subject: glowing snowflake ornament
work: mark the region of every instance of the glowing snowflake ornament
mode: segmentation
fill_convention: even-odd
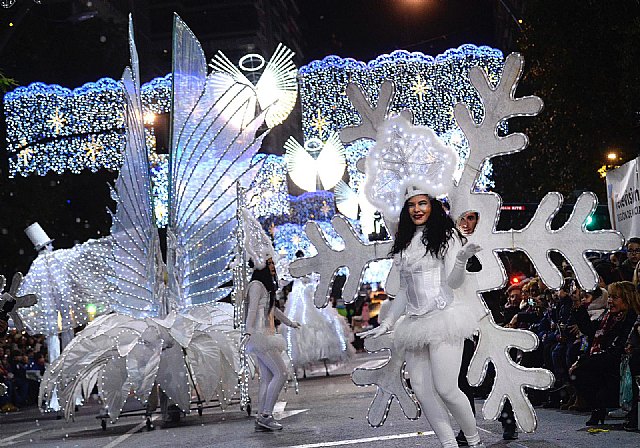
[[[468,236],[469,242],[479,244],[484,250],[476,254],[483,268],[477,273],[467,273],[459,296],[469,308],[477,321],[479,340],[467,374],[470,384],[477,385],[483,381],[489,362],[495,366],[496,379],[482,410],[485,418],[497,418],[506,399],[511,401],[517,425],[525,432],[533,432],[538,421],[524,388],[547,389],[554,383],[553,375],[545,369],[525,367],[514,362],[508,354],[512,347],[526,352],[535,349],[539,340],[534,333],[525,330],[502,328],[494,322],[481,293],[502,288],[507,280],[505,268],[498,254],[507,251],[522,251],[528,256],[544,283],[553,289],[560,286],[562,274],[549,257],[551,250],[563,254],[576,273],[576,278],[583,289],[589,290],[597,287],[597,274],[585,255],[590,252],[609,252],[619,250],[623,241],[621,234],[612,230],[588,231],[584,223],[598,203],[593,193],[584,193],[577,199],[570,217],[559,230],[553,230],[550,224],[563,202],[560,193],[549,193],[541,202],[530,222],[522,230],[497,231],[497,225],[500,215],[501,197],[495,193],[476,191],[484,162],[492,158],[525,150],[528,141],[526,135],[518,132],[502,136],[498,129],[504,121],[516,116],[535,116],[542,108],[542,100],[536,96],[516,97],[515,91],[522,74],[523,59],[518,53],[506,57],[502,74],[497,86],[482,69],[475,67],[469,70],[468,77],[481,99],[484,114],[480,124],[473,121],[468,103],[457,103],[454,109],[454,117],[469,144],[469,155],[465,162],[459,182],[451,186],[448,196],[451,205],[450,214],[455,217],[468,210],[476,210],[481,218],[473,234]],[[354,231],[347,222],[337,216],[331,221],[348,248],[341,252],[331,251],[318,236],[312,225],[307,225],[307,234],[318,249],[318,256],[296,260],[290,266],[291,275],[300,276],[313,272],[320,272],[321,280],[315,294],[316,304],[322,303],[330,292],[335,273],[345,265],[349,270],[342,297],[356,296],[362,277],[357,277],[373,259],[386,258],[378,255],[384,247],[387,253],[392,241],[358,247],[354,238],[347,236]],[[344,143],[362,139],[379,139],[378,134],[387,120],[394,89],[385,82],[380,88],[379,100],[375,107],[368,103],[363,92],[354,86],[347,87],[347,95],[362,117],[359,125],[344,129],[340,136]],[[352,377],[357,384],[377,384],[379,391],[369,411],[369,422],[375,425],[383,423],[391,398],[396,397],[400,403],[411,398],[400,381],[388,375],[398,375],[398,369],[381,368],[377,369],[356,369]],[[387,365],[400,366],[404,360],[402,351],[389,344],[384,345],[392,353]],[[393,269],[387,280],[387,291],[392,295],[398,286],[398,274]],[[385,177],[401,193],[399,183],[407,184],[396,174]],[[367,178],[375,173],[369,171],[370,164],[366,166]],[[393,140],[386,136],[385,147]]]
[[[407,188],[416,187],[434,197],[445,195],[452,186],[452,177],[458,163],[458,156],[456,150],[444,144],[430,127],[414,126],[403,117],[397,116],[386,121],[378,131],[376,142],[366,159],[366,172],[373,174],[366,177],[365,191],[373,193],[367,196],[371,203],[384,213],[386,217],[397,221],[404,201],[404,194]]]

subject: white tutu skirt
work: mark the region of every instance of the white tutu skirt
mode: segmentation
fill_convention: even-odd
[[[394,338],[395,344],[408,350],[419,349],[431,344],[451,343],[455,344],[472,337],[478,326],[478,321],[467,306],[453,303],[442,310],[435,310],[420,316],[402,316],[396,323],[394,327]]]
[[[285,338],[288,352],[295,367],[303,367],[323,361],[333,363],[344,361],[356,353],[350,341],[354,338],[345,318],[339,315],[337,311],[329,305],[322,309],[316,308],[313,301],[315,282],[309,281],[296,280],[286,305],[285,313],[289,319],[300,322],[302,326],[298,329],[294,329],[281,325],[280,330]]]
[[[247,352],[252,353],[263,353],[269,351],[273,351],[279,353],[283,352],[286,348],[286,343],[284,338],[279,334],[272,335],[266,334],[255,334],[250,337],[246,347]]]

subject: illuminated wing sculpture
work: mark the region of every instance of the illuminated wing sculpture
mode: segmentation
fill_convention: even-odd
[[[270,106],[256,116],[245,107],[251,100],[233,83],[220,92],[220,73],[207,74],[206,61],[200,44],[181,19],[175,15],[174,26],[172,139],[170,174],[169,224],[167,230],[167,263],[162,261],[157,230],[154,224],[149,179],[148,153],[145,146],[137,53],[130,24],[131,69],[126,68],[123,77],[127,109],[127,141],[123,165],[113,192],[117,207],[113,217],[110,283],[113,287],[111,301],[116,312],[99,318],[78,334],[46,373],[41,384],[39,402],[47,401],[57,393],[67,419],[72,415],[77,397],[98,385],[112,420],[118,419],[125,400],[131,394],[145,405],[155,385],[159,386],[170,402],[188,414],[193,392],[202,403],[216,397],[223,406],[228,403],[238,384],[239,360],[239,332],[233,328],[233,306],[217,302],[229,294],[235,241],[237,200],[235,187],[238,182],[249,183],[260,165],[251,163],[265,135],[258,132],[270,110]]]

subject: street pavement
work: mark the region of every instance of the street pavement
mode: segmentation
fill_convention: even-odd
[[[51,414],[41,414],[35,407],[0,416],[0,447],[134,447],[138,448],[187,447],[253,448],[258,447],[310,448],[340,446],[360,448],[369,447],[440,447],[425,418],[415,421],[407,420],[395,402],[384,427],[372,429],[366,422],[366,410],[375,392],[375,387],[356,387],[351,381],[349,374],[356,366],[377,359],[373,355],[359,354],[354,360],[331,371],[330,376],[326,376],[324,368],[307,373],[307,378],[299,379],[299,395],[290,387],[282,392],[276,408],[277,414],[284,426],[284,430],[272,433],[255,432],[253,419],[236,404],[223,411],[218,408],[205,408],[201,417],[195,411],[183,418],[178,426],[162,428],[160,415],[154,415],[155,430],[147,431],[144,416],[124,416],[114,424],[109,423],[104,431],[98,418],[99,404],[92,400],[80,408],[73,421],[67,422]],[[532,434],[520,434],[519,440],[508,442],[502,440],[502,429],[498,422],[478,419],[481,436],[487,447],[531,448],[572,447],[598,448],[640,447],[640,433],[624,432],[620,420],[607,420],[607,425],[600,427],[603,431],[589,432],[584,424],[589,414],[538,408],[538,430]],[[252,383],[251,394],[255,398],[257,384]],[[478,399],[475,405],[480,415],[482,402]]]

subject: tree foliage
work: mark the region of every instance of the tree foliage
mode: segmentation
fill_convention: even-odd
[[[596,192],[602,203],[605,198],[604,183],[596,171],[605,161],[606,152],[616,148],[625,162],[637,156],[639,139],[640,95],[640,5],[637,0],[621,0],[613,3],[594,0],[539,0],[535,2],[527,2],[522,33],[518,45],[525,58],[526,64],[523,81],[518,93],[535,94],[543,99],[546,108],[536,117],[512,120],[511,129],[524,131],[530,138],[530,146],[525,151],[496,161],[496,188],[507,202],[536,202],[548,191],[558,191],[569,195],[576,191],[589,190]]]

